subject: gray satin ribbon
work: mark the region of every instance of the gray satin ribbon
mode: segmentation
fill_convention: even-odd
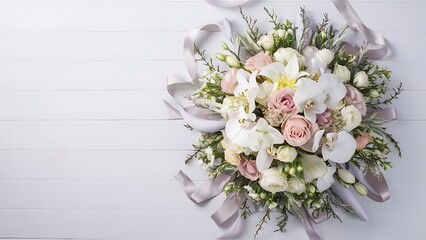
[[[212,220],[216,223],[216,225],[226,229],[225,233],[217,239],[227,239],[233,237],[237,234],[237,231],[241,221],[240,212],[240,203],[236,194],[234,193],[228,196],[220,208],[211,216]]]
[[[195,111],[188,111],[188,108],[182,107],[176,99],[175,93],[177,89],[183,89],[192,88],[199,84],[197,73],[197,63],[195,57],[195,41],[198,35],[201,31],[216,32],[223,32],[227,38],[231,38],[231,30],[230,25],[227,19],[224,19],[215,24],[208,24],[194,29],[187,34],[184,41],[184,59],[188,74],[190,78],[187,80],[172,76],[167,77],[167,93],[168,93],[164,99],[170,108],[169,115],[178,115],[184,119],[190,126],[196,130],[203,132],[215,132],[224,128],[226,121],[221,118],[213,118],[200,109]],[[194,107],[193,103],[189,108]]]
[[[382,108],[384,109],[373,110],[375,109],[370,109],[367,111],[367,115],[371,115],[375,114],[375,117],[378,118],[388,121],[396,120],[398,117],[396,108]]]
[[[332,191],[338,196],[344,204],[346,204],[350,205],[355,214],[357,215],[359,219],[363,221],[368,222],[369,219],[365,211],[354,195],[352,193],[350,190],[344,187],[337,181],[335,181],[335,182],[331,187]]]
[[[248,2],[255,1],[257,0],[236,0],[228,2],[219,1],[213,0],[205,0],[205,2],[214,6],[228,8],[233,7],[237,7]]]
[[[314,223],[307,209],[303,207],[301,207],[300,210],[302,217],[302,222],[305,230],[310,240],[321,240],[320,236],[318,235],[313,227],[313,223]]]
[[[348,23],[348,25],[357,30],[367,39],[368,43],[373,43],[378,46],[374,49],[369,49],[367,54],[370,59],[377,60],[383,59],[388,54],[388,49],[386,41],[384,37],[373,30],[369,28],[364,24],[351,5],[348,0],[332,0],[334,5],[341,14],[346,20]]]
[[[232,180],[233,175],[225,173],[221,174],[214,179],[208,181],[200,186],[196,186],[194,182],[182,171],[179,171],[175,177],[178,182],[180,183],[189,199],[196,203],[201,203],[205,201],[209,200],[215,197],[222,192],[224,187],[228,182]]]
[[[351,164],[350,168],[355,177],[365,186],[367,187],[368,191],[368,192],[367,196],[371,199],[377,202],[384,202],[390,199],[391,196],[389,188],[386,180],[384,176],[380,171],[376,174],[372,173],[371,171],[367,171],[365,174],[358,168],[352,164]]]

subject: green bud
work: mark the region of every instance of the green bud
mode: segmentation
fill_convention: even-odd
[[[302,172],[303,171],[303,167],[302,166],[298,166],[297,169],[298,172]]]
[[[324,43],[327,39],[327,34],[326,33],[322,31],[320,34],[321,38],[321,41]]]
[[[380,95],[378,91],[374,89],[372,89],[371,91],[370,89],[369,96],[372,98],[378,98]]]
[[[339,179],[348,184],[354,184],[355,182],[355,178],[351,172],[345,169],[339,168],[337,171]]]
[[[227,56],[226,59],[227,64],[231,67],[234,67],[239,68],[241,65],[240,61],[234,56]]]
[[[294,176],[296,172],[296,169],[293,167],[292,167],[289,172],[290,175]]]
[[[222,48],[225,50],[229,50],[229,49],[228,45],[224,42],[222,42]]]
[[[218,53],[214,56],[219,60],[222,61],[226,61],[226,56],[224,54]]]
[[[284,170],[287,174],[289,172],[291,167],[288,165],[286,165]]]
[[[368,192],[367,188],[363,185],[360,183],[358,182],[353,185],[353,186],[358,193],[363,196],[367,196]]]
[[[260,195],[261,200],[262,199],[266,199],[267,196],[266,193],[262,192]]]
[[[307,187],[309,191],[309,192],[314,193],[315,193],[316,189],[314,185],[310,184],[311,185],[307,185],[309,186]]]

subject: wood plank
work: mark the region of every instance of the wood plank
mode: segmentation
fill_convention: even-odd
[[[134,120],[164,120],[169,118],[168,109],[162,100],[166,94],[166,91],[132,90],[124,90],[116,91],[112,90],[110,91],[35,91],[3,92],[0,96],[0,108],[2,112],[0,119],[9,121],[18,120],[94,120],[112,119],[121,120],[125,119]],[[426,97],[426,91],[405,91],[399,100],[396,100],[393,106],[397,108],[401,120],[426,120],[426,112],[413,108],[407,108],[402,106],[408,106],[414,103],[423,101]]]
[[[89,60],[108,61],[147,61],[182,60],[182,43],[186,32],[6,32],[1,34],[0,43],[0,61],[85,61]],[[394,49],[394,52],[386,59],[390,61],[400,60],[409,61],[425,61],[426,50],[418,47],[426,40],[426,33],[420,32],[382,32],[387,38],[390,43],[394,44],[398,43],[398,47]],[[219,50],[221,41],[224,40],[223,34],[213,33],[209,39],[205,40],[203,44],[199,43],[199,46],[209,49],[209,54],[214,54]],[[203,42],[201,37],[198,42]]]
[[[0,237],[43,238],[41,239],[66,237],[70,238],[119,239],[174,239],[178,236],[183,236],[187,239],[211,239],[219,237],[222,231],[216,227],[209,217],[212,211],[189,211],[185,212],[177,211],[129,211],[125,212],[111,211],[62,211],[54,210],[50,211],[40,210],[0,210],[0,233]],[[343,220],[343,224],[338,224],[338,221],[332,220],[316,226],[319,235],[328,240],[388,239],[413,239],[426,236],[426,229],[422,227],[421,221],[412,221],[418,217],[418,213],[414,212],[389,210],[385,211],[369,210],[370,222],[366,223],[357,220],[344,213],[339,212]],[[258,237],[265,240],[280,239],[308,240],[301,223],[291,216],[286,233],[274,233],[277,214],[273,214],[269,223]],[[255,226],[262,216],[262,213],[257,213],[242,222],[241,235],[234,239],[250,239],[254,236]],[[405,228],[402,232],[399,227]],[[394,225],[398,227],[389,227]]]
[[[244,25],[237,8],[226,9],[213,7],[201,1],[168,1],[166,6],[163,1],[39,1],[0,1],[0,31],[155,31],[186,31],[196,26],[219,20],[225,17],[234,22],[235,29],[241,30]],[[374,30],[383,31],[423,31],[413,23],[426,21],[423,10],[426,6],[424,2],[419,1],[413,2],[389,2],[385,5],[381,2],[351,1],[365,23]],[[283,18],[295,19],[300,6],[305,6],[312,19],[318,22],[324,13],[328,13],[331,19],[339,25],[345,22],[330,1],[286,1],[285,3],[277,1],[262,1],[262,4],[254,4],[244,7],[245,12],[249,15],[259,19],[259,26],[266,31],[272,26],[268,23],[268,16],[262,11],[263,6],[276,10],[277,14]],[[402,12],[409,12],[402,21],[398,18],[390,17],[398,15]],[[378,19],[376,14],[380,11],[388,14]],[[153,19],[156,24],[152,24]]]

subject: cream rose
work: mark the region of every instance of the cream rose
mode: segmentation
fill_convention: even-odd
[[[281,130],[284,136],[285,141],[292,146],[301,146],[308,142],[308,140],[312,137],[314,133],[314,129],[311,123],[304,117],[300,115],[294,115],[287,119],[282,125]]]
[[[369,84],[368,76],[364,71],[360,71],[355,74],[353,82],[355,86],[360,88],[367,87]]]
[[[272,59],[269,54],[268,54],[264,52],[260,52],[246,60],[245,67],[246,68],[252,72],[257,71],[255,70],[260,70],[267,65],[271,64],[273,62]]]
[[[275,44],[274,39],[272,35],[266,35],[264,36],[263,36],[258,40],[257,44],[263,48],[264,50],[269,51],[273,49]]]
[[[298,61],[299,68],[302,68],[304,65],[304,58],[297,50],[290,48],[280,48],[273,54],[275,61],[277,61],[282,63],[285,65],[287,65],[290,60],[291,60],[293,56],[296,56]]]
[[[265,190],[273,193],[286,191],[288,188],[288,184],[286,178],[282,172],[276,167],[265,170],[262,174],[262,176],[259,181],[260,186]]]
[[[233,92],[238,83],[237,80],[236,76],[239,69],[235,68],[230,68],[225,74],[221,82],[221,87],[223,92],[230,94],[233,94]]]
[[[234,152],[230,149],[225,149],[224,154],[225,160],[232,165],[237,166],[240,164],[240,159],[241,159],[240,155]]]
[[[283,162],[293,162],[296,158],[298,154],[296,149],[292,147],[288,146],[280,146],[277,151],[277,159]]]
[[[316,54],[315,58],[319,59],[327,65],[328,65],[332,62],[334,58],[334,53],[330,50],[325,48],[320,50],[316,53]]]
[[[339,65],[337,64],[335,68],[333,73],[339,77],[341,81],[346,83],[347,82],[350,80],[351,76],[351,74],[349,70],[346,66]]]
[[[341,111],[345,124],[346,125],[342,128],[347,131],[351,131],[360,125],[362,118],[361,114],[357,108],[352,105],[351,105],[344,107]]]

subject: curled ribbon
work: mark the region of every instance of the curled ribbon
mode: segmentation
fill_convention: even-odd
[[[231,38],[231,30],[230,25],[227,19],[224,19],[215,24],[209,24],[196,28],[189,32],[185,38],[184,45],[184,57],[185,63],[190,79],[187,80],[171,76],[167,78],[167,95],[164,99],[167,104],[173,109],[171,113],[178,113],[193,129],[203,132],[215,132],[223,129],[226,123],[224,119],[214,119],[203,110],[196,108],[194,104],[186,108],[182,107],[178,101],[177,102],[176,90],[181,87],[195,87],[199,82],[197,78],[197,68],[195,56],[195,42],[196,38],[201,31],[216,32],[223,32],[227,38]]]
[[[388,54],[388,49],[386,41],[384,37],[373,30],[369,28],[364,24],[351,5],[348,0],[332,0],[334,5],[340,13],[346,20],[348,23],[348,25],[357,30],[366,38],[368,43],[372,43],[378,46],[374,49],[369,49],[367,54],[370,59],[377,60],[383,59]]]

